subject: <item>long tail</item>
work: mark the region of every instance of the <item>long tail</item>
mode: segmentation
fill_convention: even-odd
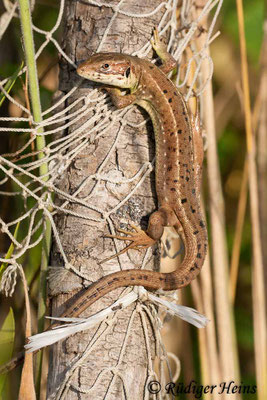
[[[204,262],[207,247],[206,240],[206,229],[203,225],[202,236],[202,240],[204,234],[204,241],[199,241],[197,253],[192,258],[192,254],[187,254],[187,250],[181,265],[175,271],[168,273],[163,273],[152,271],[135,269],[120,271],[110,274],[102,278],[88,287],[68,309],[62,317],[76,317],[78,316],[91,305],[99,299],[116,288],[128,286],[142,286],[148,289],[153,290],[161,289],[165,291],[179,289],[189,284],[199,273]]]

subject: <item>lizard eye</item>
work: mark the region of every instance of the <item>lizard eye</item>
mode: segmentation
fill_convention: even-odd
[[[105,70],[109,68],[109,64],[105,63],[107,64],[103,64],[102,67],[102,69],[106,69]]]

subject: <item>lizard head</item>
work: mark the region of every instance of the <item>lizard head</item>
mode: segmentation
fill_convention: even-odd
[[[132,60],[134,57],[119,53],[97,53],[90,57],[87,61],[83,62],[78,66],[77,71],[78,75],[89,80],[107,85],[115,86],[121,88],[128,88],[133,89],[137,85],[138,81],[138,74],[137,67],[133,65]]]

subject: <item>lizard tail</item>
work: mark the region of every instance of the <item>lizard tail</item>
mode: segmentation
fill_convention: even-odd
[[[186,254],[179,268],[175,271],[168,273],[163,273],[147,270],[132,269],[128,270],[120,271],[110,274],[102,278],[85,289],[75,302],[66,311],[66,316],[70,317],[77,317],[91,305],[99,299],[113,290],[120,287],[133,286],[142,286],[149,290],[156,290],[161,289],[165,291],[179,289],[189,284],[199,273],[205,258],[203,257],[197,261],[188,262]]]

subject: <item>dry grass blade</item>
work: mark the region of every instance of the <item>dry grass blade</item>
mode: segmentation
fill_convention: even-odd
[[[236,225],[235,232],[234,241],[231,260],[230,275],[230,286],[229,288],[231,301],[234,305],[235,299],[236,289],[237,283],[239,263],[241,244],[243,228],[244,224],[247,201],[248,181],[248,164],[246,158],[244,165],[243,173],[239,198],[237,213]],[[255,132],[260,118],[260,111],[265,108],[261,106],[264,93],[264,88],[258,92],[258,94],[254,106],[252,120],[253,132]],[[240,94],[241,108],[244,109],[243,95],[241,87],[240,89]],[[259,144],[259,151],[263,148],[263,154],[266,148],[263,143],[262,148]],[[264,82],[260,87],[265,88]],[[264,47],[262,52],[264,55]]]
[[[203,385],[208,385],[212,381],[211,376],[211,368],[210,368],[207,343],[207,338],[206,331],[202,329],[199,329],[198,332],[199,349],[200,357],[200,362],[202,381]],[[203,301],[201,289],[198,280],[192,281],[191,287],[193,298],[197,308],[202,314],[204,309],[203,305]],[[207,400],[209,400],[212,398],[211,393],[206,395]]]
[[[258,109],[258,129],[257,133],[258,143],[258,152],[257,156],[258,170],[259,193],[260,211],[260,221],[261,227],[262,243],[267,243],[267,206],[266,208],[267,200],[267,182],[266,178],[267,174],[267,89],[267,31],[267,14],[264,25],[264,34],[260,61],[261,75],[259,85],[259,95],[260,99]],[[266,267],[267,255],[267,246],[263,246],[263,257]],[[265,287],[267,287],[267,268],[265,269]],[[266,302],[267,300],[267,292],[266,294]]]
[[[233,319],[233,311],[230,303],[228,286],[229,284],[227,251],[225,225],[225,221],[224,202],[222,192],[217,150],[214,114],[214,109],[212,89],[211,83],[209,83],[203,97],[203,122],[208,135],[207,163],[209,187],[210,221],[212,235],[211,242],[212,259],[214,271],[215,297],[216,305],[216,315],[218,334],[218,342],[221,377],[223,381],[239,381],[239,372],[237,358],[237,352]],[[206,80],[206,69],[204,64],[202,68],[203,79]]]
[[[205,339],[200,336],[200,353],[202,360],[208,367],[202,370],[204,382],[207,377],[214,382],[226,381],[230,382],[231,380],[238,381],[239,375],[234,325],[232,316],[233,312],[229,297],[228,285],[229,284],[227,250],[226,239],[224,202],[222,192],[218,158],[215,125],[215,121],[212,86],[209,82],[202,96],[203,120],[203,124],[208,136],[207,165],[208,169],[210,220],[211,230],[212,235],[210,239],[214,274],[216,309],[216,317],[218,337],[219,355],[217,350],[215,322],[213,311],[213,301],[211,285],[211,276],[209,275],[206,280],[202,280],[202,296],[205,301],[203,305],[204,310],[208,317],[212,319],[211,325],[206,329]],[[205,82],[208,77],[209,70],[207,61],[201,64],[201,79]],[[202,20],[202,26],[204,30],[199,37],[197,45],[201,49],[203,40],[205,43],[205,22]],[[194,296],[197,301],[198,297],[194,283],[192,286]],[[208,351],[209,357],[204,357],[203,350]],[[207,301],[205,291],[207,288],[209,295]],[[232,395],[232,398],[237,398],[237,395]],[[226,396],[222,393],[222,400]],[[204,272],[210,274],[210,270]],[[213,356],[209,355],[213,352]]]
[[[192,282],[191,288],[194,301],[196,308],[207,316],[210,320],[210,321],[205,330],[198,330],[199,346],[199,352],[201,368],[202,382],[204,385],[208,385],[212,382],[220,382],[219,361],[216,339],[215,318],[213,305],[212,285],[209,254],[207,256],[203,267],[203,271],[200,277],[200,281],[196,281]],[[201,34],[197,36],[195,42],[198,49],[201,49],[206,35],[208,23],[207,18],[206,18],[201,22],[203,30],[201,30]],[[192,73],[189,77],[188,83],[191,84],[191,79],[193,79],[193,70],[197,67],[196,63],[193,63],[192,68]],[[208,395],[206,394],[207,398],[216,400],[217,393],[213,393]],[[190,103],[192,113],[196,115],[196,109],[197,105]],[[197,2],[196,5],[201,7],[201,2]],[[202,210],[206,209],[205,208],[202,203]],[[199,12],[196,8],[196,16]],[[189,53],[188,58],[190,59],[191,55]],[[204,99],[206,95],[204,91]],[[205,77],[202,78],[205,82]]]
[[[254,345],[255,349],[256,373],[258,392],[258,399],[263,400],[267,398],[267,373],[266,322],[264,280],[262,250],[260,231],[258,190],[257,177],[255,139],[252,132],[252,120],[250,102],[250,93],[248,73],[247,57],[245,36],[244,23],[243,4],[242,0],[236,0],[237,7],[241,58],[241,68],[244,98],[245,118],[247,143],[248,163],[249,184],[250,194],[250,207],[252,230],[253,260],[252,292],[253,298]]]
[[[203,302],[203,312],[206,317],[210,319],[210,321],[205,330],[207,349],[208,363],[210,379],[210,382],[221,382],[221,376],[217,346],[216,331],[214,308],[213,306],[214,302],[212,290],[212,284],[210,262],[210,257],[208,252],[203,268],[205,272],[200,277],[201,281],[201,285]],[[216,400],[217,393],[213,393],[213,399]]]
[[[24,364],[23,366],[20,384],[19,396],[19,400],[36,400],[35,387],[34,387],[33,364],[33,354],[29,353],[25,355]],[[26,315],[26,322],[25,335],[26,337],[31,336],[32,332],[31,331],[31,318],[30,305],[28,291],[27,282],[23,270],[20,266],[20,273],[22,278],[25,297]]]
[[[229,294],[233,305],[235,300],[237,282],[239,262],[240,252],[242,237],[247,201],[248,179],[248,171],[247,160],[245,160],[242,179],[240,192],[237,212],[237,216],[234,241],[231,260],[229,288],[230,292]]]

